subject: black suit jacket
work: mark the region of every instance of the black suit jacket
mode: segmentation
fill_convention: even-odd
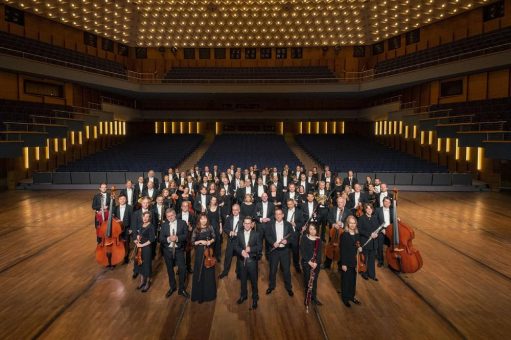
[[[362,245],[370,238],[372,233],[379,227],[378,217],[374,213],[370,218],[365,214],[358,219],[358,228]],[[377,239],[373,239],[366,245],[365,249],[374,250],[378,249],[378,244]]]
[[[351,184],[348,177],[346,177],[345,179],[344,177],[342,184],[343,190],[348,184],[352,189],[354,185],[358,183],[358,179],[356,177],[352,177]]]
[[[262,251],[261,240],[260,236],[256,230],[251,230],[250,233],[248,245],[250,248],[249,257],[252,259],[257,260],[259,255]],[[242,227],[238,232],[237,237],[237,241],[234,246],[235,250],[243,260],[243,258],[241,255],[242,252],[247,246],[246,242],[245,244],[244,230]]]
[[[129,229],[130,231],[131,226],[133,211],[132,205],[126,204],[126,206],[122,222],[125,233],[126,232],[127,234]],[[119,219],[120,219],[120,207],[119,205],[114,208],[114,216]]]
[[[265,237],[266,241],[272,247],[275,242],[279,241],[281,240],[277,240],[276,227],[276,220],[272,220],[265,230]],[[291,224],[285,220],[284,221],[284,228],[283,237],[289,236],[287,238],[288,243],[287,241],[286,247],[290,247],[290,244],[294,242],[294,235],[293,228]]]
[[[349,201],[347,205],[349,204],[349,209],[353,209],[356,208],[355,205],[355,193],[353,192],[349,194]],[[359,202],[362,203],[368,203],[368,199],[367,194],[361,191],[360,193]]]
[[[377,216],[379,224],[380,225],[385,223],[384,215],[383,211],[383,207],[378,207],[377,209],[376,207],[376,211],[375,215]],[[392,206],[389,208],[390,220],[391,225],[394,221],[395,215],[394,217],[394,212]],[[388,225],[385,226],[385,227],[386,228]]]
[[[154,188],[156,189],[160,187],[160,183],[158,178],[156,177],[153,178]],[[147,184],[149,180],[148,176],[147,178],[144,178],[144,183],[147,188]]]
[[[196,213],[200,213],[202,211],[201,196],[203,194],[198,193],[195,198],[194,202],[193,203],[193,208]],[[208,207],[211,199],[211,196],[208,194],[206,194],[206,208]]]
[[[275,206],[272,202],[268,202],[267,211],[267,216],[263,216],[263,204],[262,202],[258,202],[256,205],[256,209],[257,221],[259,223],[264,223],[260,220],[264,217],[266,217],[272,219],[274,218],[275,210]]]
[[[127,189],[125,188],[120,190],[120,195],[122,195],[126,196],[128,206],[129,205],[134,206],[138,201],[138,194],[133,186],[132,191],[132,200],[134,201],[130,202],[128,200],[128,196]]]
[[[189,213],[189,217],[188,222],[192,229],[195,228],[196,224],[196,215],[192,213]],[[184,221],[182,218],[182,212],[179,212],[177,215],[177,219]]]
[[[178,238],[176,245],[177,245],[176,250],[182,250],[185,248],[188,229],[187,231],[187,225],[184,221],[180,219],[176,219],[177,225],[176,231],[176,235]],[[170,223],[167,219],[161,226],[160,236],[159,240],[163,247],[164,251],[171,251],[170,245],[167,238],[171,236],[170,229]]]
[[[142,208],[137,210],[132,214],[131,228],[133,233],[136,234],[138,230],[142,228],[143,221],[142,220]],[[150,214],[150,222],[153,226],[157,226],[157,220],[155,216],[154,212],[150,207],[148,210]],[[156,229],[155,227],[155,231],[156,233]]]
[[[101,201],[101,193],[96,193],[93,198],[92,205],[92,209],[96,211],[97,211],[101,210],[102,206]],[[106,194],[106,198],[105,202],[106,206],[109,206],[110,202],[110,193],[107,192]]]
[[[158,189],[154,188],[153,189],[153,193],[150,197],[149,192],[147,187],[145,187],[143,193],[142,191],[142,196],[146,196],[150,198],[152,200],[150,201],[155,201],[157,196],[159,195],[159,193]]]
[[[136,200],[137,200],[144,195],[143,194],[147,187],[146,186],[144,182],[142,190],[140,190],[140,186],[138,182],[134,184],[133,187],[135,194]]]
[[[303,214],[303,218],[306,220],[308,220],[311,212],[309,211],[309,207],[308,202],[304,202],[301,206],[301,209]],[[314,199],[313,204],[313,209],[315,210],[317,208],[318,204]]]
[[[328,223],[331,225],[336,223],[337,221],[337,211],[338,207],[336,206],[329,208],[328,219]],[[347,217],[352,214],[351,210],[345,206],[343,210],[343,213],[341,218],[341,222],[344,223]]]
[[[382,195],[382,193],[378,193],[376,199],[376,205],[377,207],[381,207],[382,205],[380,203],[380,199]],[[393,193],[388,191],[387,192],[387,198],[388,196],[391,200],[392,203],[393,198],[394,200]]]
[[[152,207],[153,213],[157,222],[154,226],[157,227],[160,220],[163,221],[166,219],[165,212],[166,208],[164,203],[161,210],[161,217],[158,212],[157,204],[154,204]]]
[[[239,219],[237,225],[237,229],[236,231],[236,226],[233,225],[234,219],[233,215],[228,215],[230,216],[227,216],[223,229],[224,233],[228,236],[231,231],[239,232],[239,230],[243,229],[243,218],[240,214],[239,216]]]

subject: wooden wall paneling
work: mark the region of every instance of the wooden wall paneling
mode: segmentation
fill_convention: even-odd
[[[486,99],[487,89],[487,76],[486,72],[482,73],[474,74],[468,77],[468,89],[467,98],[469,101],[476,100],[482,100]]]
[[[504,69],[502,70],[492,71],[488,73],[488,99],[507,97],[509,93],[509,69]]]
[[[0,82],[3,86],[0,86],[0,98],[3,99],[14,100],[18,100],[18,79],[17,74],[13,73],[6,72],[0,71]]]

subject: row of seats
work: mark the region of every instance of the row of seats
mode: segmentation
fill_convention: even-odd
[[[402,172],[413,173],[425,172],[428,173],[447,172],[447,168],[433,164],[404,153],[396,151],[360,136],[345,135],[341,136],[331,135],[298,135],[296,138],[297,143],[314,159],[322,165],[329,165],[333,172],[345,173],[349,170],[353,170],[357,172],[391,172],[398,173]]]
[[[50,63],[63,64],[60,62],[67,62],[66,66],[76,68],[85,69],[98,73],[102,73],[113,76],[125,77],[126,71],[123,65],[117,62],[93,56],[43,42],[36,40],[15,35],[0,31],[0,52],[15,55],[20,55],[19,51],[27,53],[24,57],[40,60],[40,57],[49,58],[54,60],[46,60]]]
[[[335,79],[335,75],[326,67],[317,66],[317,67],[244,67],[236,68],[214,67],[176,67],[169,70],[165,76],[165,80],[177,80],[208,79],[327,79]]]
[[[236,167],[247,168],[255,164],[260,168],[269,167],[277,167],[281,170],[286,163],[293,168],[300,163],[297,157],[290,149],[282,136],[271,134],[225,134],[216,137],[213,143],[199,161],[198,164],[202,167],[207,165],[211,166],[217,164],[222,171],[234,164]]]
[[[59,167],[56,171],[63,172],[85,172],[108,171],[144,171],[148,169],[152,169],[159,172],[166,172],[169,167],[175,167],[197,148],[203,139],[202,135],[193,134],[176,136],[170,135],[152,135],[129,138],[126,142],[83,158],[67,165]]]
[[[412,70],[426,66],[431,62],[449,62],[457,58],[468,58],[487,53],[479,50],[488,49],[492,52],[496,52],[511,48],[511,27],[474,36],[422,50],[402,56],[378,62],[375,67],[375,73],[377,77],[380,76],[389,75]]]

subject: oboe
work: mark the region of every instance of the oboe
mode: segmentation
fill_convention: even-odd
[[[306,296],[305,304],[307,314],[309,311],[309,305],[311,301],[314,282],[316,274],[315,267],[313,270],[311,267],[307,291]],[[311,260],[310,261],[314,263],[316,263],[317,253],[318,255],[319,243],[319,237],[317,237],[315,241],[315,246],[313,256]]]

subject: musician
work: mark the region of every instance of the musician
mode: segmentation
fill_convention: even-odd
[[[194,201],[193,208],[196,213],[206,212],[206,211],[211,199],[211,196],[207,194],[207,187],[201,185],[200,190],[200,194],[196,196]]]
[[[215,178],[219,178],[220,174],[218,167],[218,165],[214,164],[216,165],[213,165],[212,177]]]
[[[131,224],[132,217],[133,211],[132,206],[127,204],[127,199],[125,195],[121,192],[118,198],[119,204],[114,209],[114,216],[119,219],[122,223],[123,229],[123,238],[125,242],[125,254],[124,263],[129,263],[130,243],[130,237],[132,233]]]
[[[160,192],[164,189],[170,189],[170,185],[171,179],[170,180],[169,175],[165,175],[164,178],[163,182],[160,185],[158,189]]]
[[[276,207],[281,207],[282,203],[283,196],[281,190],[278,190],[277,186],[275,184],[271,184],[269,188],[268,198],[269,202],[272,202],[275,206]]]
[[[353,214],[355,214],[356,210],[360,204],[368,203],[368,201],[366,193],[362,192],[361,189],[361,185],[357,183],[357,184],[354,185],[354,192],[349,194],[349,207],[352,211]]]
[[[206,214],[201,213],[199,217],[199,221],[192,235],[191,241],[195,249],[194,272],[193,272],[191,300],[201,303],[205,301],[211,301],[216,299],[216,288],[215,267],[206,268],[204,262],[204,251],[211,246],[215,241],[214,237],[215,233],[208,220]]]
[[[127,180],[126,183],[126,187],[120,191],[120,195],[124,195],[127,199],[127,204],[133,207],[136,205],[138,198],[133,187],[133,184],[131,180]]]
[[[137,289],[141,289],[142,292],[147,292],[150,286],[152,271],[152,255],[151,244],[155,242],[155,232],[153,224],[151,222],[151,214],[148,210],[142,213],[142,223],[135,231],[136,238],[134,242],[137,248],[142,248],[142,263],[140,266],[135,260],[134,269],[134,273],[141,275],[140,283],[137,287]]]
[[[234,192],[234,187],[230,182],[229,184],[229,180],[227,177],[223,177],[221,181],[222,183],[220,187],[224,189],[226,195],[231,197]]]
[[[186,178],[187,180],[186,172],[182,172],[178,175],[180,176],[176,176],[176,181],[179,187],[180,186],[185,186],[186,184]]]
[[[364,204],[364,214],[359,219],[358,223],[358,227],[360,234],[360,240],[363,245],[367,240],[372,239],[364,248],[364,255],[365,255],[367,271],[361,275],[367,281],[369,277],[375,281],[379,281],[376,277],[375,266],[375,259],[378,249],[378,240],[377,242],[378,235],[376,231],[379,226],[378,216],[373,215],[373,207],[370,203]]]
[[[315,177],[313,170],[309,170],[307,174],[306,180],[309,185],[309,189],[312,190],[314,190],[317,184],[318,180],[317,172]],[[309,190],[305,191],[308,192]],[[316,170],[317,171],[317,167]]]
[[[334,183],[333,191],[337,192],[335,193],[336,197],[341,195],[340,194],[343,192],[344,189],[342,183],[342,178],[340,177],[336,177]]]
[[[391,197],[384,197],[383,199],[382,206],[376,209],[376,213],[378,220],[378,225],[386,225],[381,231],[378,236],[377,242],[378,242],[377,258],[378,262],[378,267],[383,267],[384,263],[384,255],[383,251],[385,239],[386,228],[390,225],[394,223],[394,213],[393,208],[391,205]]]
[[[261,243],[261,239],[257,231],[252,229],[252,218],[248,216],[243,218],[243,229],[238,231],[237,240],[235,247],[236,252],[239,253],[241,266],[240,273],[241,288],[240,297],[236,303],[241,304],[246,300],[248,295],[247,284],[247,280],[250,280],[252,289],[252,309],[257,309],[258,293],[258,264],[259,254],[262,248]]]
[[[343,183],[342,183],[345,188],[345,186],[349,186],[354,189],[354,185],[357,184],[358,184],[358,180],[354,175],[352,170],[349,170],[345,179],[344,177]]]
[[[186,188],[183,188],[183,191],[179,196],[176,203],[176,207],[181,207],[183,202],[189,202],[191,206],[193,198],[192,195],[191,195],[188,187],[184,187]]]
[[[385,197],[389,197],[392,203],[393,197],[394,199],[393,193],[389,192],[387,188],[387,184],[385,183],[381,183],[380,186],[380,191],[377,197],[377,207],[382,207],[383,205],[383,200]]]
[[[213,196],[217,196],[217,187],[215,183],[211,182],[210,182],[208,186],[207,194],[211,197]]]
[[[155,227],[156,235],[156,240],[159,240],[159,235],[163,222],[165,219],[165,212],[166,208],[164,204],[164,199],[162,195],[158,195],[156,198],[156,204],[152,206],[153,213],[155,217],[156,221]],[[152,243],[153,255],[153,260],[156,255],[157,249],[157,242]]]
[[[253,202],[253,196],[249,194],[245,194],[244,200],[240,207],[240,212],[241,216],[246,216],[255,217],[256,215],[256,206]]]
[[[377,205],[377,196],[378,196],[374,191],[374,186],[373,184],[369,184],[367,193],[367,197],[368,203],[374,204],[372,205],[375,206]]]
[[[266,168],[262,170],[261,175],[262,184],[267,187],[270,181],[268,173],[268,169]]]
[[[298,207],[300,207],[305,203],[306,199],[306,194],[305,189],[301,186],[299,186],[298,189],[298,194],[296,202]]]
[[[313,192],[309,192],[308,194],[307,192],[306,202],[301,206],[301,210],[303,214],[303,219],[306,220],[312,220],[313,216],[313,215],[316,211],[318,204],[315,200]]]
[[[144,180],[144,184],[145,182],[146,186],[151,182],[153,183],[153,188],[157,189],[158,188],[160,187],[158,178],[155,177],[155,174],[154,170],[149,170],[147,175],[149,176],[145,179]]]
[[[150,204],[150,199],[147,197],[143,197],[141,201],[141,209],[138,210],[133,213],[132,218],[131,225],[133,230],[135,231],[140,228],[143,220],[142,217],[144,212],[149,212],[150,216],[150,221],[153,226],[153,230],[155,225],[157,225],[157,221],[158,221],[154,213],[154,210],[151,209]]]
[[[228,238],[227,244],[225,252],[223,271],[219,276],[220,280],[221,279],[227,276],[230,270],[231,265],[233,256],[235,256],[235,246],[237,239],[238,232],[242,223],[242,218],[240,215],[240,208],[239,204],[234,204],[232,207],[232,215],[228,216],[225,223],[223,230]],[[236,272],[239,277],[239,263],[237,262]]]
[[[379,194],[381,190],[381,180],[379,178],[375,178],[374,181],[374,186],[376,195],[377,194]]]
[[[296,201],[298,200],[298,194],[296,191],[296,187],[295,183],[291,182],[290,182],[288,186],[288,191],[284,193],[283,197],[283,201],[286,202],[290,199],[292,199]]]
[[[221,210],[218,204],[218,200],[216,196],[212,196],[208,207],[206,213],[209,222],[215,232],[215,236],[214,255],[219,263],[221,255],[222,237],[222,219]]]
[[[320,180],[320,176],[319,175],[317,166],[314,166],[312,169],[312,175],[315,183],[316,183]]]
[[[182,220],[178,220],[174,209],[168,208],[165,212],[166,219],[162,225],[159,239],[162,247],[162,251],[166,266],[169,279],[169,284],[170,288],[164,297],[169,298],[176,290],[176,284],[174,268],[176,266],[178,267],[179,281],[179,289],[178,294],[188,299],[189,295],[185,288],[186,269],[184,252],[186,243],[187,233],[187,224]]]
[[[292,237],[289,242],[292,252],[293,262],[295,269],[297,273],[301,273],[300,263],[299,258],[299,242],[302,229],[304,223],[304,219],[303,212],[298,209],[295,201],[289,198],[286,203],[286,208],[283,209],[284,216],[286,221],[292,226]]]
[[[322,304],[317,298],[317,284],[320,268],[319,264],[321,260],[322,252],[322,245],[317,227],[317,225],[313,223],[309,223],[305,230],[305,231],[301,238],[300,245],[300,253],[302,261],[303,275],[305,295],[305,305],[308,306],[308,290],[311,289],[311,301],[320,307]],[[314,271],[314,276],[311,287],[311,275]]]
[[[269,202],[268,194],[264,192],[261,198],[261,202],[256,203],[256,216],[257,220],[256,221],[258,234],[261,239],[261,248],[264,237],[264,234],[271,220],[275,213],[275,205],[271,202]],[[269,257],[269,253],[271,246],[265,242],[265,255],[268,260]]]
[[[188,174],[186,184],[186,188],[188,188],[190,194],[192,194],[196,192],[195,182],[192,176]]]
[[[328,167],[326,165],[325,170],[325,171],[322,175],[321,181],[325,182],[325,184],[328,183],[332,183],[334,180],[332,176],[332,174]]]
[[[357,247],[357,242],[361,242],[357,225],[357,220],[353,215],[347,216],[345,230],[341,237],[340,247],[341,277],[341,294],[343,303],[347,307],[351,307],[350,301],[360,306],[360,301],[355,297],[356,289],[357,257],[358,253],[356,252],[363,250]]]
[[[238,182],[237,180],[238,186],[238,187],[235,192],[235,202],[239,204],[241,204],[242,203],[244,199],[246,194],[246,190],[245,188],[246,184],[245,180],[241,179]]]
[[[174,202],[170,195],[170,193],[169,189],[165,188],[160,193],[163,199],[163,205],[165,209],[170,208],[174,208]],[[170,182],[173,183],[175,182]]]
[[[282,188],[282,192],[285,193],[288,191],[288,186],[291,182],[291,178],[289,177],[288,172],[287,170],[283,170],[281,179],[280,180],[280,187]]]
[[[345,222],[348,216],[351,215],[351,211],[345,207],[346,205],[346,198],[342,197],[337,197],[336,202],[336,206],[331,208],[328,215],[328,222],[331,228],[333,228],[339,232],[344,228]],[[325,262],[324,260],[323,268],[327,269],[331,268],[332,259],[325,257]],[[338,263],[338,268],[342,267],[340,266],[340,259]],[[332,235],[332,233],[329,234]]]
[[[189,242],[191,239],[193,228],[196,224],[195,215],[190,212],[190,201],[183,201],[181,204],[181,210],[177,216],[177,218],[184,221],[187,225],[187,236],[186,253],[186,257],[187,273],[193,273],[191,265],[191,254],[192,244]]]
[[[330,193],[326,187],[327,183],[325,181],[321,181],[318,183],[317,198],[318,203],[317,216],[317,222],[320,229],[322,242],[326,241],[325,237],[329,206],[328,208],[329,203]]]
[[[150,202],[154,202],[159,194],[158,190],[155,187],[155,183],[152,181],[148,181],[146,187],[142,193],[143,197],[147,197],[152,201]]]
[[[144,182],[144,177],[141,176],[137,178],[137,183],[134,188],[135,198],[136,196],[137,201],[143,197],[143,194],[145,190],[146,186]]]
[[[293,236],[293,228],[290,223],[284,220],[284,214],[282,208],[277,208],[275,211],[275,220],[271,222],[266,234],[265,235],[266,243],[274,245],[270,253],[270,275],[269,286],[265,293],[270,295],[276,286],[276,278],[278,266],[280,265],[283,271],[285,286],[289,296],[293,296],[294,294],[292,288],[290,269],[289,246]]]
[[[257,183],[255,187],[254,188],[255,198],[255,202],[260,202],[261,200],[261,196],[263,193],[267,193],[268,189],[266,185],[263,182],[263,178],[259,177],[257,180]],[[253,216],[255,215],[250,215]]]
[[[110,193],[107,192],[107,184],[105,183],[101,183],[99,187],[99,191],[98,193],[94,195],[92,203],[92,209],[97,213],[98,213],[102,210],[100,209],[108,210],[108,208],[110,201]],[[96,229],[100,226],[96,224]]]
[[[305,173],[301,173],[298,183],[297,184],[299,188],[300,186],[304,188],[304,192],[306,193],[312,190],[312,188],[308,181],[307,180],[307,176]]]
[[[369,187],[370,185],[374,185],[371,177],[370,176],[366,176],[364,185],[363,186],[363,190],[364,192],[368,192],[369,191]]]

